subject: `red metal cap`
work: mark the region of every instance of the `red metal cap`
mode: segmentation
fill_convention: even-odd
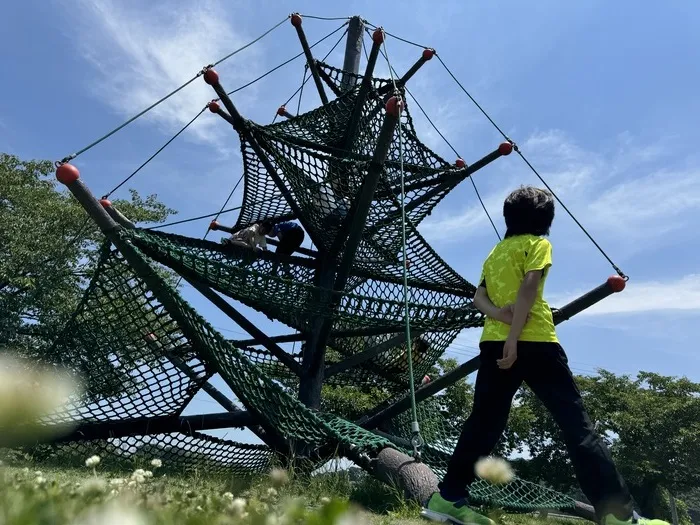
[[[80,174],[77,168],[71,164],[66,163],[59,166],[56,170],[56,177],[58,181],[65,185],[68,185],[76,181],[80,178]]]
[[[219,78],[218,74],[215,70],[210,68],[206,70],[203,76],[206,83],[213,86],[219,83]]]
[[[607,282],[611,289],[616,293],[620,292],[624,290],[626,286],[626,282],[624,278],[618,275],[615,275],[608,277]]]

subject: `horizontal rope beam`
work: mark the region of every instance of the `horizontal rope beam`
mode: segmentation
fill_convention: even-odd
[[[621,291],[624,287],[624,279],[615,276],[610,278],[606,282],[567,304],[559,309],[553,309],[554,323],[558,325],[614,293]],[[426,399],[477,370],[480,365],[480,356],[475,356],[452,371],[416,389],[415,394],[417,403]],[[355,422],[359,425],[368,429],[375,428],[384,421],[392,418],[410,408],[411,404],[410,394],[387,406],[381,406],[377,407]]]
[[[163,416],[149,417],[120,421],[91,421],[81,423],[76,427],[66,432],[71,427],[66,425],[47,425],[46,429],[54,430],[45,434],[49,436],[56,436],[33,441],[32,444],[39,442],[48,443],[56,443],[127,437],[135,435],[147,435],[180,432],[190,435],[196,431],[226,428],[240,428],[252,426],[255,422],[253,416],[246,411],[182,416]],[[17,440],[8,439],[8,433],[0,433],[4,436],[0,439],[0,443],[4,448],[28,444]]]

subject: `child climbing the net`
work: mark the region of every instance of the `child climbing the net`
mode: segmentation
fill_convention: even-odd
[[[275,225],[271,232],[271,236],[280,239],[275,254],[287,256],[292,255],[303,243],[305,236],[303,228],[298,224],[291,221],[287,221]],[[284,264],[283,267],[284,274],[288,277],[292,277],[290,270],[288,265]],[[272,267],[272,274],[276,273],[279,263],[277,260]]]
[[[475,465],[479,459],[490,454],[505,430],[513,397],[524,381],[550,412],[562,432],[580,487],[595,509],[597,518],[602,525],[621,525],[625,523],[645,525],[668,525],[665,521],[642,519],[635,514],[629,490],[617,469],[605,444],[595,433],[556,333],[551,309],[543,298],[544,285],[552,264],[552,246],[547,239],[554,216],[554,202],[550,192],[532,187],[521,187],[510,194],[504,202],[503,213],[507,229],[505,238],[494,247],[484,263],[474,304],[486,317],[480,343],[480,364],[475,385],[473,406],[437,492],[432,495],[422,513],[428,519],[463,524],[494,525],[493,521],[469,508],[468,486],[475,480]]]
[[[260,249],[267,250],[266,235],[270,234],[273,228],[272,224],[268,221],[262,221],[261,223],[252,225],[237,232],[232,234],[229,238],[225,238],[221,240],[221,244],[229,244],[239,246],[248,247],[256,251]]]
[[[291,221],[287,221],[275,225],[271,232],[271,236],[279,238],[279,244],[275,253],[285,255],[291,255],[301,246],[305,238],[305,234],[303,228],[298,224]]]

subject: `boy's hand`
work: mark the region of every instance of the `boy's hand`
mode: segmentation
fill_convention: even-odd
[[[512,324],[515,308],[515,304],[509,304],[499,309],[497,320],[505,324],[510,325]],[[529,321],[530,317],[530,313],[528,313],[527,318]]]
[[[505,370],[511,368],[517,359],[517,340],[512,340],[509,338],[504,342],[503,359],[497,360],[497,364],[501,370]]]

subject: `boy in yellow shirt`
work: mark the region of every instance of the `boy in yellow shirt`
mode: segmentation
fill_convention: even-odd
[[[634,514],[632,498],[604,443],[595,433],[556,333],[551,309],[543,297],[544,284],[552,263],[552,247],[547,238],[554,216],[554,201],[550,192],[532,187],[521,187],[510,194],[504,202],[503,213],[507,229],[504,240],[497,244],[485,261],[474,301],[475,306],[487,316],[480,341],[481,364],[476,378],[473,409],[463,428],[439,491],[432,495],[423,512],[425,518],[461,524],[494,525],[493,521],[469,508],[468,487],[475,479],[474,466],[478,459],[490,454],[505,430],[513,397],[524,381],[553,415],[564,437],[581,489],[594,507],[599,521],[604,525],[618,525],[636,523],[643,525],[669,525],[664,521],[643,519]]]

